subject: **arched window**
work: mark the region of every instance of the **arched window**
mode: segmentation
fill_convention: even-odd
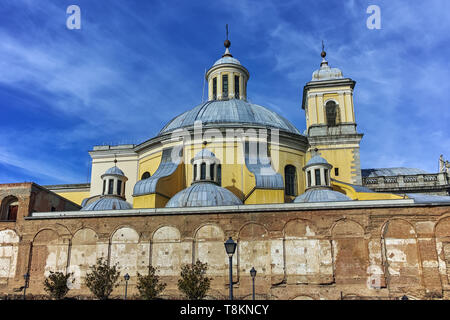
[[[311,170],[308,170],[307,173],[308,187],[311,187],[312,181],[311,174]]]
[[[218,164],[217,167],[217,182],[221,187],[221,164]]]
[[[216,100],[217,98],[217,79],[215,76],[213,79],[213,100]]]
[[[150,173],[146,171],[146,172],[143,173],[141,177],[141,180],[150,178],[151,177]]]
[[[201,167],[200,170],[201,168],[200,176],[200,180],[205,180],[206,178],[206,163],[201,163]]]
[[[2,201],[1,209],[1,213],[0,220],[5,221],[16,221],[17,217],[18,209],[18,200],[15,196],[11,196],[6,198]]]
[[[214,180],[214,172],[215,164],[213,164],[215,163],[211,164],[210,169],[210,177],[213,182]]]
[[[113,192],[114,180],[112,179],[107,180],[109,181],[108,184],[108,194],[113,194]]]
[[[234,80],[235,88],[234,87],[235,93],[235,98],[238,99],[240,98],[240,89],[239,91],[240,84],[240,78],[239,76],[235,76]]]
[[[117,182],[117,194],[120,195],[122,194],[122,182],[123,181],[119,180]]]
[[[285,168],[285,194],[289,196],[296,196],[296,169],[295,167],[291,165],[287,165]]]
[[[314,170],[315,176],[315,186],[319,186],[323,184],[321,182],[320,169],[316,169]]]
[[[327,125],[331,127],[336,126],[339,121],[338,116],[338,109],[336,103],[333,101],[327,101],[325,109],[326,109],[326,113]]]
[[[197,164],[194,164],[193,179],[195,182],[197,178]]]
[[[222,76],[222,98],[228,98],[228,76],[227,74]]]

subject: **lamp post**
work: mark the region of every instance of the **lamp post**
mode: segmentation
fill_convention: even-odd
[[[253,266],[251,270],[250,269],[250,274],[252,278],[252,299],[255,300],[255,279],[257,271],[256,270]]]
[[[127,290],[128,282],[130,278],[129,274],[127,272],[124,276],[125,281],[126,283],[125,290],[125,294],[124,298],[126,301],[127,297]]]
[[[24,287],[23,300],[26,300],[26,290],[29,285],[29,280],[30,276],[28,272],[22,277],[24,277],[25,283]]]
[[[229,299],[232,300],[233,300],[233,291],[232,272],[232,257],[235,252],[237,244],[233,241],[231,237],[229,237],[229,239],[224,243],[226,252],[228,254],[229,258]]]

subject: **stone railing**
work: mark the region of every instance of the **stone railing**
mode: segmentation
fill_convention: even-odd
[[[375,190],[376,189],[386,189],[397,188],[401,189],[402,187],[407,188],[433,187],[446,186],[450,185],[450,177],[445,173],[438,173],[434,174],[405,175],[397,176],[390,176],[368,177],[362,177],[363,185]]]

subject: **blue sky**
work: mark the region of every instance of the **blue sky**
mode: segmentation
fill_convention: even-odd
[[[450,0],[345,1],[340,0],[252,1],[171,1],[76,0],[66,1],[5,0],[0,2],[0,107],[2,111],[0,131],[0,183],[32,181],[42,184],[83,183],[89,180],[90,158],[88,152],[94,145],[139,143],[155,136],[168,120],[202,102],[203,73],[223,54],[225,23],[230,25],[231,52],[249,70],[248,97],[251,102],[266,106],[287,118],[303,132],[305,128],[305,116],[301,108],[302,88],[320,64],[321,39],[325,40],[329,64],[342,70],[345,76],[357,80],[354,99],[358,130],[365,134],[361,144],[361,164],[363,168],[407,166],[437,172],[439,154],[450,159],[450,113],[449,109],[450,21],[446,16],[450,9]],[[66,25],[66,9],[71,3],[81,7],[81,30],[67,30]],[[381,30],[370,30],[366,27],[367,7],[373,4],[381,7]]]

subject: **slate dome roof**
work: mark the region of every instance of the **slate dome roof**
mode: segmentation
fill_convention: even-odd
[[[352,199],[345,195],[339,192],[327,189],[310,189],[301,195],[296,197],[294,201],[296,203],[302,203],[325,202],[329,202],[348,201],[352,201]]]
[[[207,182],[196,182],[189,187],[177,193],[170,199],[166,205],[166,207],[191,207],[214,206],[219,206],[242,205],[242,201],[235,195],[232,192],[213,183]]]
[[[213,66],[215,66],[221,64],[234,64],[241,65],[240,61],[233,57],[227,56],[226,56],[219,59],[215,62]]]
[[[110,168],[103,174],[108,175],[106,174],[111,174],[125,176],[124,172],[120,169],[117,167],[115,166]]]
[[[329,164],[326,159],[317,155],[315,155],[307,162],[306,166],[320,164]]]
[[[283,117],[265,107],[242,100],[238,99],[232,99],[230,100],[215,100],[206,102],[196,106],[192,109],[181,114],[166,124],[159,134],[160,135],[170,132],[176,129],[189,127],[193,126],[195,121],[202,121],[203,126],[211,124],[233,124],[240,125],[244,124],[275,128],[284,131],[300,135],[302,135],[291,122]]]
[[[111,210],[132,209],[132,206],[127,202],[116,197],[103,197],[89,204],[81,209],[81,211],[90,211]]]

